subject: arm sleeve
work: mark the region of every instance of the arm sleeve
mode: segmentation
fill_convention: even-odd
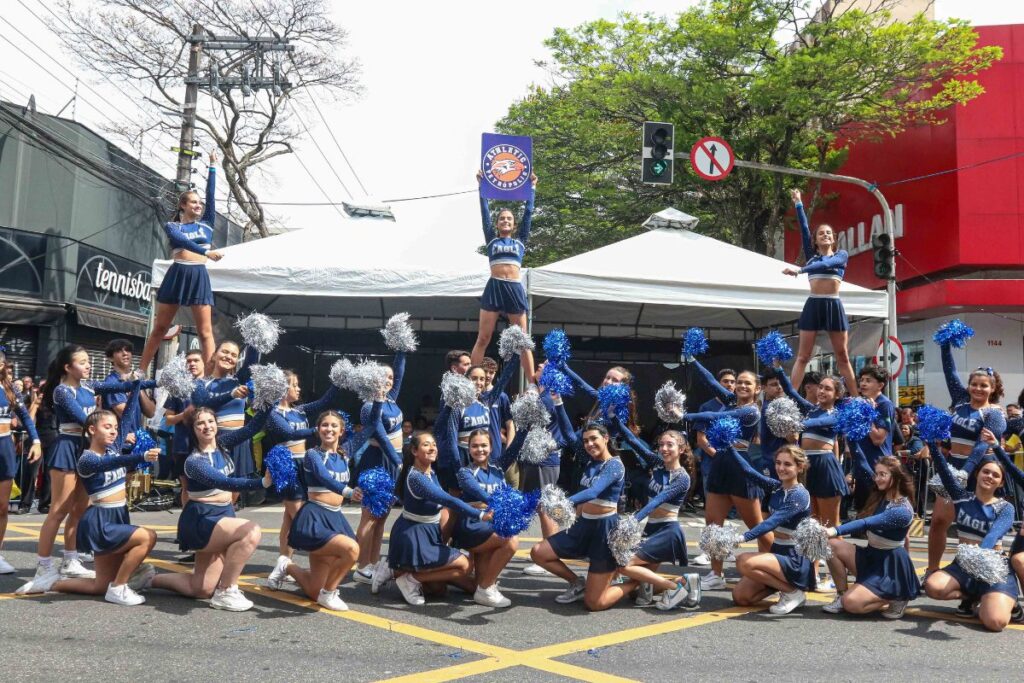
[[[835,412],[831,414],[826,414],[818,417],[806,419],[803,423],[805,431],[810,429],[822,427],[832,427],[835,425],[837,416]]]
[[[172,247],[178,249],[183,249],[201,255],[205,255],[209,247],[197,243],[185,236],[180,227],[180,224],[175,222],[169,222],[164,224],[164,231],[167,236]]]
[[[955,361],[953,357],[951,345],[948,343],[940,344],[940,351],[942,363],[942,368],[947,387],[952,403],[955,405],[969,400],[969,394],[958,376]]]
[[[308,427],[300,429],[294,429],[279,411],[275,410],[270,410],[267,420],[266,429],[267,433],[282,439],[305,439],[315,434],[316,431],[314,427]]]
[[[770,491],[781,486],[781,481],[765,475],[753,468],[747,460],[738,454],[735,448],[730,446],[726,449],[728,457],[732,459],[737,467],[741,469],[747,480],[759,486],[767,491]]]
[[[648,467],[653,468],[663,464],[662,458],[651,450],[649,445],[622,424],[618,416],[613,416],[613,423],[624,440],[630,445],[634,452],[642,458]]]
[[[995,454],[1002,464],[1005,470],[1012,479],[1014,479],[1019,487],[1024,487],[1024,471],[1017,467],[1011,458],[1001,446],[996,445],[992,447]]]
[[[534,210],[536,189],[531,184],[530,195],[526,203],[522,219],[517,232],[518,239],[526,246],[528,243],[532,227],[532,217]]]
[[[210,464],[206,457],[190,456],[185,463],[184,470],[187,478],[208,489],[218,489],[226,491],[238,491],[257,490],[263,488],[263,480],[259,478],[241,477],[232,477],[225,475]]]
[[[935,468],[952,501],[956,502],[968,498],[970,494],[962,487],[957,479],[953,475],[949,464],[941,450],[938,444],[933,442],[931,445],[931,452],[932,458],[935,464]]]
[[[913,518],[913,513],[909,506],[905,505],[889,505],[882,513],[854,520],[836,527],[837,536],[843,536],[873,528],[885,530],[909,526]]]
[[[304,467],[307,473],[310,473],[316,484],[324,487],[335,493],[344,497],[351,497],[351,493],[352,489],[345,483],[335,480],[330,474],[315,450],[308,450],[304,459]]]
[[[486,503],[490,503],[490,495],[481,487],[479,482],[468,467],[464,467],[459,469],[456,476],[460,490],[469,495],[475,499]]]
[[[809,260],[815,255],[815,251],[810,231],[808,219],[802,203],[795,204],[795,212],[801,232],[801,237],[805,260]]]
[[[215,227],[216,213],[215,207],[216,199],[215,191],[216,185],[216,168],[210,165],[208,172],[204,212],[200,220],[208,225],[212,228]]]
[[[156,382],[153,380],[130,380],[126,381],[118,380],[108,380],[98,383],[90,383],[89,386],[97,395],[105,395],[115,393],[122,393],[131,392],[137,383],[139,391],[156,387]]]
[[[1002,538],[1011,530],[1014,519],[1014,507],[1007,501],[1003,500],[999,502],[1000,507],[996,517],[989,531],[979,545],[983,548],[990,549],[994,548],[1002,542]]]
[[[775,373],[786,395],[797,403],[801,410],[806,413],[815,408],[815,404],[809,401],[798,393],[793,386],[788,377],[782,368],[776,368]]]
[[[104,457],[86,449],[81,455],[77,464],[78,473],[84,477],[89,477],[99,472],[108,471],[124,467],[130,467],[141,463],[144,459],[143,454],[131,455],[133,454]]]
[[[777,527],[803,513],[808,509],[810,504],[809,497],[804,491],[794,490],[785,497],[782,505],[774,510],[769,517],[743,534],[743,541],[748,542],[778,528]]]
[[[457,413],[450,409],[441,412],[435,421],[434,434],[438,449],[438,466],[448,470],[455,469],[460,461],[458,449],[458,426],[459,418]]]
[[[519,359],[521,354],[515,354],[513,358],[508,359],[494,383],[493,388],[482,397],[482,402],[489,408],[493,406],[507,388],[515,371],[520,367]]]
[[[444,491],[429,477],[415,469],[409,472],[408,479],[409,490],[416,496],[457,511],[472,519],[479,519],[483,517],[484,511],[476,509],[463,501],[450,495]]]
[[[706,388],[712,391],[719,400],[727,404],[735,401],[735,395],[723,387],[711,373],[697,360],[695,358],[688,364],[697,371],[698,378]]]
[[[237,381],[241,384],[245,384],[251,379],[251,369],[253,365],[259,364],[261,357],[261,353],[256,349],[252,347],[246,346],[243,352],[242,359],[237,369],[236,376]]]
[[[218,432],[217,438],[217,442],[220,447],[226,449],[230,449],[239,444],[249,439],[265,427],[271,409],[266,409],[257,412],[253,418],[241,428],[230,432]]]
[[[848,261],[848,252],[845,250],[841,250],[829,256],[821,257],[807,264],[800,269],[800,273],[816,273],[839,268],[845,268]]]
[[[644,519],[655,509],[663,503],[678,497],[685,498],[686,493],[689,489],[691,481],[689,476],[684,470],[666,487],[656,496],[650,499],[646,505],[635,514],[635,518],[640,522]]]
[[[370,414],[376,416],[372,426],[374,436],[377,440],[383,453],[393,464],[397,468],[401,468],[402,462],[402,455],[396,451],[383,425],[381,418],[383,403],[376,400]]]
[[[488,200],[481,194],[479,198],[481,212],[482,226],[485,244],[488,244],[496,237],[492,226]]]
[[[53,401],[55,405],[61,408],[61,410],[73,416],[76,421],[84,427],[87,416],[82,407],[78,402],[76,394],[71,388],[61,384],[56,387],[53,394]]]
[[[23,427],[28,433],[33,442],[39,442],[39,436],[35,424],[30,415],[23,402],[19,399],[12,404],[13,409],[20,421]]]
[[[195,387],[190,399],[191,403],[197,407],[207,407],[214,410],[218,410],[233,399],[232,390],[220,392],[210,392],[208,383],[198,378],[195,382]]]
[[[593,480],[588,488],[582,490],[567,499],[576,505],[578,505],[595,499],[601,492],[616,481],[623,478],[625,475],[624,467],[620,460],[613,458],[606,463],[597,477]]]
[[[388,398],[393,401],[397,401],[400,394],[402,384],[404,377],[406,365],[407,354],[402,351],[397,351],[393,360],[393,385],[391,389],[388,393]]]
[[[563,448],[570,446],[576,447],[578,444],[578,437],[567,412],[564,407],[564,403],[561,402],[557,404],[553,404],[554,414],[562,440],[560,444]]]
[[[315,419],[323,411],[332,406],[337,400],[340,394],[340,390],[332,384],[325,393],[317,400],[297,406],[297,409],[305,413],[308,418]]]
[[[560,366],[563,372],[582,390],[594,400],[597,400],[598,396],[597,390],[581,378],[576,372],[571,369],[567,363],[562,363]]]
[[[760,413],[756,405],[751,404],[742,407],[721,411],[688,413],[685,418],[695,421],[706,421],[709,427],[716,419],[724,417],[731,417],[735,419],[743,426],[752,426],[756,421],[760,419]]]
[[[511,464],[517,460],[529,430],[527,429],[518,429],[512,441],[502,451],[496,464],[501,469],[506,470]]]
[[[973,446],[972,450],[968,458],[962,469],[970,476],[978,466],[991,447],[987,442],[978,440]],[[997,434],[997,439],[1000,437]]]

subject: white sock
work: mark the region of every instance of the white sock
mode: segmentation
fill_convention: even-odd
[[[79,558],[79,554],[76,550],[70,551],[67,550],[63,551],[63,559],[69,561],[71,560],[75,560]]]
[[[37,562],[39,566],[47,567],[48,568],[52,566],[52,558],[48,556],[45,557],[41,556],[37,556]]]
[[[280,555],[277,561],[277,568],[282,571],[284,571],[292,561],[288,556]]]

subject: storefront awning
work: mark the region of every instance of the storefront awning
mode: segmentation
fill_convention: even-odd
[[[64,304],[25,299],[5,296],[0,298],[0,323],[23,325],[52,326],[58,324],[65,316],[67,311]]]
[[[75,308],[77,324],[125,335],[142,338],[146,337],[147,320],[137,315],[133,315],[115,311],[77,304]]]

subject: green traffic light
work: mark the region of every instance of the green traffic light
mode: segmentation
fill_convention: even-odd
[[[650,166],[652,174],[657,177],[658,176],[662,176],[668,168],[668,163],[663,160],[655,160]]]

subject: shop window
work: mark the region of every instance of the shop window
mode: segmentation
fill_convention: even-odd
[[[0,282],[0,289],[29,294],[42,295],[43,283],[42,275],[46,251],[46,236],[8,229],[0,229]]]

